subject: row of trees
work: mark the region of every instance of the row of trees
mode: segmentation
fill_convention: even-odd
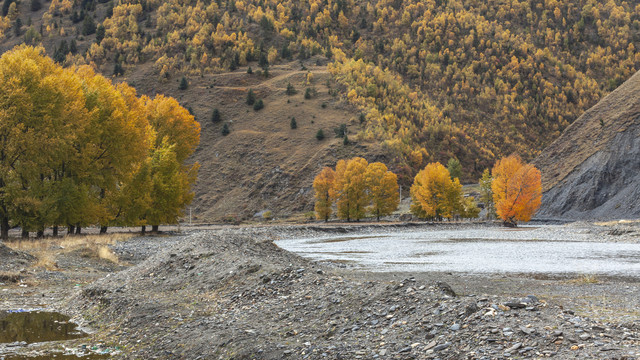
[[[187,159],[198,144],[200,127],[193,117],[172,98],[159,95],[152,99],[145,96],[138,97],[134,89],[124,83],[115,85],[88,67],[64,68],[45,55],[43,47],[31,47],[23,45],[5,53],[0,59],[0,213],[1,237],[6,240],[10,226],[21,226],[24,234],[35,230],[41,235],[46,227],[53,226],[55,235],[59,226],[68,226],[70,232],[89,225],[101,225],[103,233],[108,225],[152,225],[156,231],[159,224],[175,222],[192,198],[191,186],[195,181],[199,164],[186,164]]]
[[[390,214],[398,208],[399,200],[397,177],[383,163],[377,162],[369,164],[366,160],[360,157],[356,157],[346,161],[342,160],[338,161],[335,170],[326,166],[316,177],[313,183],[316,198],[315,209],[317,218],[327,221],[332,214],[334,202],[336,205],[338,218],[357,221],[365,216],[367,212],[378,218]]]
[[[349,220],[354,219],[358,220],[365,215],[364,209],[369,205],[370,213],[379,218],[394,211],[398,205],[398,197],[396,176],[380,163],[367,164],[366,160],[357,157],[347,161],[340,160],[336,166],[336,171],[326,166],[316,177],[313,184],[316,200],[315,210],[318,218],[327,221],[331,215],[333,202],[337,203],[338,217]],[[518,221],[529,221],[541,204],[541,180],[540,171],[530,164],[524,164],[518,156],[512,155],[496,162],[492,170],[486,169],[480,182],[481,198],[485,205],[489,216],[495,213],[508,226],[515,226]],[[476,218],[481,213],[473,197],[464,197],[458,176],[452,176],[451,169],[459,176],[459,162],[449,161],[448,168],[439,163],[430,163],[415,176],[410,192],[412,201],[411,213],[420,218],[440,220],[453,217]]]

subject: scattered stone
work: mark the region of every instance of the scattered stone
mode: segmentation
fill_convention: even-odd
[[[425,350],[428,350],[434,348],[437,344],[437,342],[436,341],[432,341],[425,346]]]
[[[509,302],[504,303],[504,305],[512,309],[521,309],[526,307],[526,304],[518,302],[511,301]]]
[[[519,349],[522,347],[522,343],[518,342],[519,343],[516,343],[504,351],[507,353],[510,353]]]
[[[467,317],[479,311],[480,310],[476,302],[470,302],[470,303],[466,305],[464,314],[466,318]]]
[[[441,351],[445,349],[446,349],[451,346],[451,342],[447,342],[442,344],[437,345],[432,349],[435,351]]]
[[[452,297],[456,297],[457,296],[455,292],[450,285],[445,282],[441,281],[438,281],[436,284],[440,290],[444,292],[447,295]]]

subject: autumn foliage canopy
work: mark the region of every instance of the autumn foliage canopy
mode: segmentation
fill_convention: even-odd
[[[497,215],[503,220],[506,225],[514,225],[519,221],[529,221],[541,204],[541,196],[542,192],[540,171],[531,164],[523,164],[520,158],[514,155],[512,155],[498,161],[494,166],[492,172],[493,179],[492,184],[493,197],[496,208]]]
[[[397,178],[384,164],[378,162],[369,164],[364,158],[356,157],[349,160],[339,160],[334,170],[326,166],[316,177],[313,184],[315,192],[315,209],[317,218],[327,221],[332,213],[332,205],[336,203],[337,215],[340,219],[359,220],[369,213],[376,216],[379,221],[381,216],[389,215],[397,209],[399,201]]]
[[[9,226],[19,226],[25,231],[43,232],[45,227],[101,225],[154,225],[175,222],[186,204],[192,200],[191,186],[195,181],[198,165],[184,163],[198,144],[200,127],[193,117],[172,98],[158,96],[154,98],[138,97],[135,90],[124,83],[115,85],[88,67],[63,68],[44,55],[44,48],[19,46],[0,57],[0,216],[3,238],[7,238]]]
[[[448,169],[439,163],[430,163],[416,175],[410,191],[412,199],[411,213],[420,218],[438,219],[447,218],[451,219],[455,216],[467,217],[469,218],[477,216],[478,210],[474,202],[473,198],[464,198],[462,192],[462,186],[457,178],[452,179]]]

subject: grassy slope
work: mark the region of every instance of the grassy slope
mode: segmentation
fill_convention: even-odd
[[[352,144],[344,147],[342,138],[335,138],[333,128],[345,123],[353,135],[359,128],[356,109],[328,94],[327,82],[331,79],[324,66],[312,66],[313,60],[305,65],[309,70],[302,70],[298,61],[292,63],[271,67],[269,79],[257,74],[247,74],[246,67],[227,73],[206,75],[189,79],[190,85],[187,90],[180,91],[176,80],[158,84],[148,67],[149,74],[140,67],[126,78],[143,94],[163,93],[176,97],[183,105],[191,108],[202,126],[201,142],[193,158],[201,164],[199,178],[195,188],[196,197],[191,207],[193,214],[198,221],[219,220],[230,216],[242,218],[250,217],[260,210],[271,210],[275,216],[288,215],[313,210],[313,194],[311,186],[315,174],[325,165],[334,166],[336,159],[365,154],[369,160],[379,160],[383,156],[376,144]],[[264,100],[265,108],[256,112],[246,102],[246,94],[251,87],[258,98]],[[310,100],[304,99],[307,71],[314,73],[313,86],[318,94]],[[213,123],[210,116],[214,107],[220,110],[222,118],[221,123]],[[289,82],[296,88],[297,94],[289,96],[284,92]],[[229,123],[231,132],[227,137],[220,134],[224,122]],[[326,138],[320,142],[314,137],[319,129],[323,129]],[[289,128],[292,115],[297,119],[297,130]]]

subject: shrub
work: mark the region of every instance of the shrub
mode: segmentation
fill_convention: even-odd
[[[304,96],[305,99],[311,99],[311,90],[310,88],[306,88]]]
[[[346,124],[341,124],[340,126],[333,128],[336,138],[342,138],[346,136],[347,132],[347,128]]]
[[[38,11],[42,8],[42,4],[41,4],[40,0],[32,0],[30,5],[31,11]]]
[[[296,129],[297,127],[297,123],[295,117],[292,117],[290,123],[290,128],[292,129]]]
[[[179,86],[179,90],[184,90],[188,89],[189,84],[188,81],[184,75],[181,79]]]
[[[124,70],[121,64],[120,63],[116,63],[114,66],[113,75],[118,76],[122,75],[124,74]]]
[[[295,89],[293,85],[289,82],[287,86],[286,93],[286,94],[290,96],[296,94],[297,91]]]
[[[217,123],[221,121],[221,116],[219,110],[216,108],[213,109],[213,110],[211,119],[213,123]]]
[[[96,39],[95,39],[97,44],[100,44],[103,39],[105,35],[106,29],[103,25],[99,25],[96,29]]]
[[[319,129],[316,134],[316,139],[319,141],[323,140],[325,137],[324,133],[322,129]]]
[[[249,89],[246,100],[247,105],[252,105],[254,104],[256,99],[255,100],[255,95],[252,89]]]
[[[268,221],[273,219],[273,213],[269,210],[268,210],[263,213],[263,219]]]
[[[262,99],[259,99],[254,103],[253,108],[256,111],[258,111],[265,107]]]
[[[90,16],[85,16],[83,23],[82,30],[82,34],[86,36],[89,35],[94,34],[96,31],[96,25],[94,19]]]
[[[345,134],[344,138],[343,139],[343,145],[349,145],[349,140],[347,135]]]
[[[252,68],[250,65],[247,70],[247,74],[252,74],[253,72]]]
[[[221,133],[223,136],[227,136],[230,132],[230,131],[229,127],[227,123],[225,123],[222,128]]]

